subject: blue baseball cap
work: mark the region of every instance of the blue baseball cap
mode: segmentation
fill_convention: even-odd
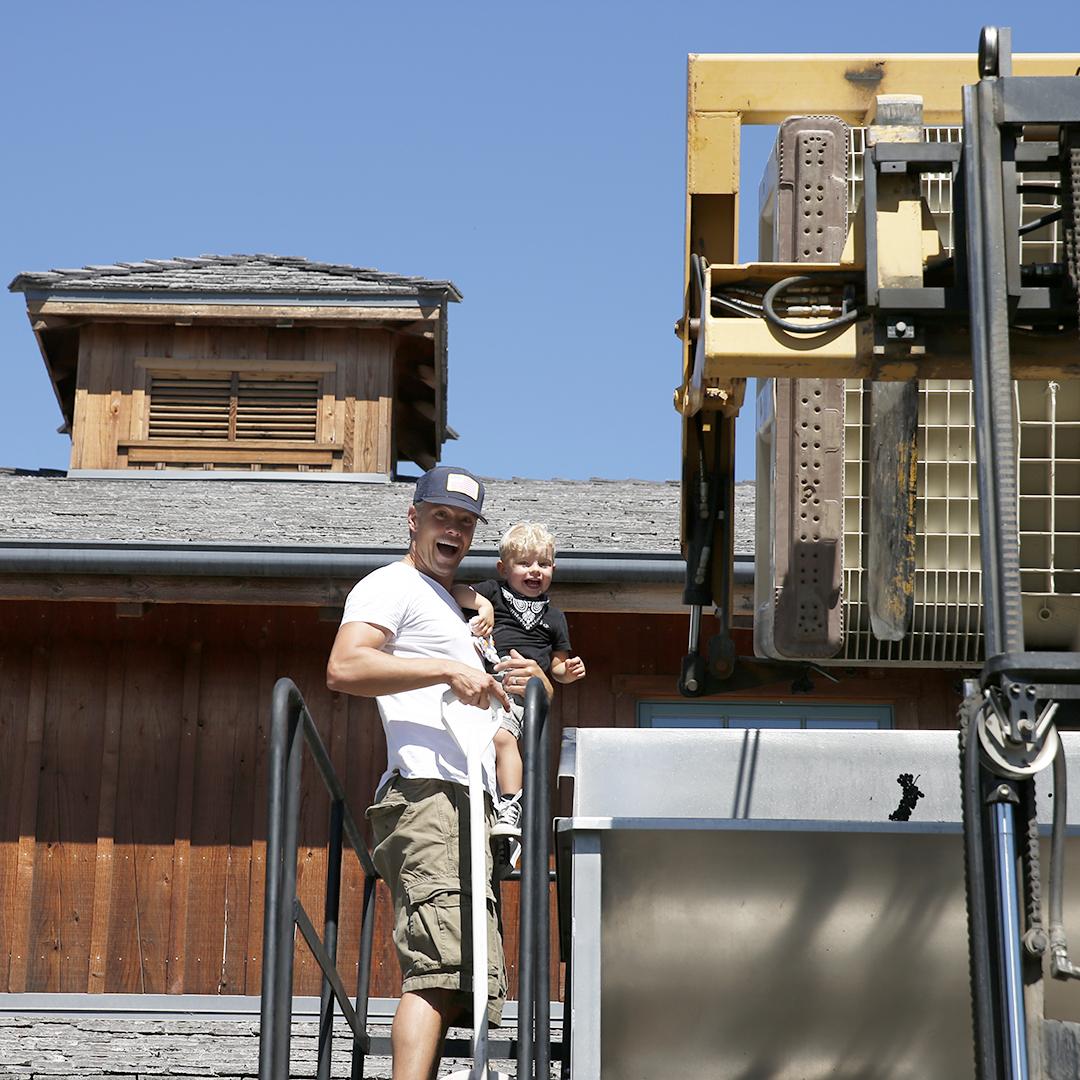
[[[484,487],[481,481],[467,470],[448,466],[438,466],[427,471],[417,480],[413,500],[413,504],[423,502],[451,506],[469,511],[475,514],[481,522],[488,523],[482,512]]]

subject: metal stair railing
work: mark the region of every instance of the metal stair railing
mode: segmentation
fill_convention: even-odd
[[[294,930],[298,927],[323,974],[318,1043],[317,1080],[330,1079],[335,998],[353,1034],[352,1080],[363,1079],[365,1056],[371,1051],[367,1023],[377,872],[346,802],[343,788],[298,687],[290,679],[281,678],[273,689],[270,736],[267,853],[259,1062],[259,1080],[288,1080],[292,1013]],[[297,852],[303,757],[305,742],[331,798],[324,917],[324,939],[320,939],[312,921],[296,894]],[[336,965],[343,840],[353,849],[364,873],[356,1005],[351,1003]]]
[[[268,789],[268,817],[259,1064],[259,1080],[288,1080],[292,1017],[294,938],[297,927],[323,973],[317,1057],[317,1080],[330,1080],[335,998],[353,1034],[351,1080],[363,1080],[365,1057],[375,1051],[389,1054],[389,1039],[369,1036],[367,1026],[377,871],[347,804],[343,788],[300,691],[290,678],[277,681],[272,695]],[[552,1044],[550,1033],[549,968],[549,903],[551,824],[549,778],[551,757],[547,725],[549,701],[539,678],[527,685],[523,723],[524,792],[522,869],[510,876],[521,881],[518,1039],[489,1041],[489,1057],[518,1059],[518,1077],[548,1078],[552,1056],[561,1060],[566,1039]],[[298,835],[305,742],[331,798],[323,940],[296,894]],[[342,855],[347,840],[364,872],[356,1003],[352,1004],[336,966]],[[454,1038],[445,1041],[444,1054],[457,1057],[469,1055],[469,1040]]]

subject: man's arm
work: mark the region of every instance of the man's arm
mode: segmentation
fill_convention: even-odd
[[[489,707],[489,697],[494,694],[505,708],[509,704],[506,694],[496,680],[485,672],[451,659],[398,657],[382,651],[391,634],[384,628],[364,622],[351,622],[339,627],[327,667],[327,687],[333,691],[368,697],[402,692],[445,682],[462,702],[484,708]]]

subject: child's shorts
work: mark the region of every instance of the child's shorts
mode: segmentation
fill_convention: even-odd
[[[515,738],[520,740],[522,731],[524,704],[515,698],[510,697],[510,710],[502,710],[500,728],[509,731]]]

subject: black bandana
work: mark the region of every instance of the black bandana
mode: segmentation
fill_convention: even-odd
[[[504,584],[501,588],[502,594],[510,611],[526,631],[531,630],[543,617],[549,602],[546,596],[540,599],[529,599],[521,596]]]

